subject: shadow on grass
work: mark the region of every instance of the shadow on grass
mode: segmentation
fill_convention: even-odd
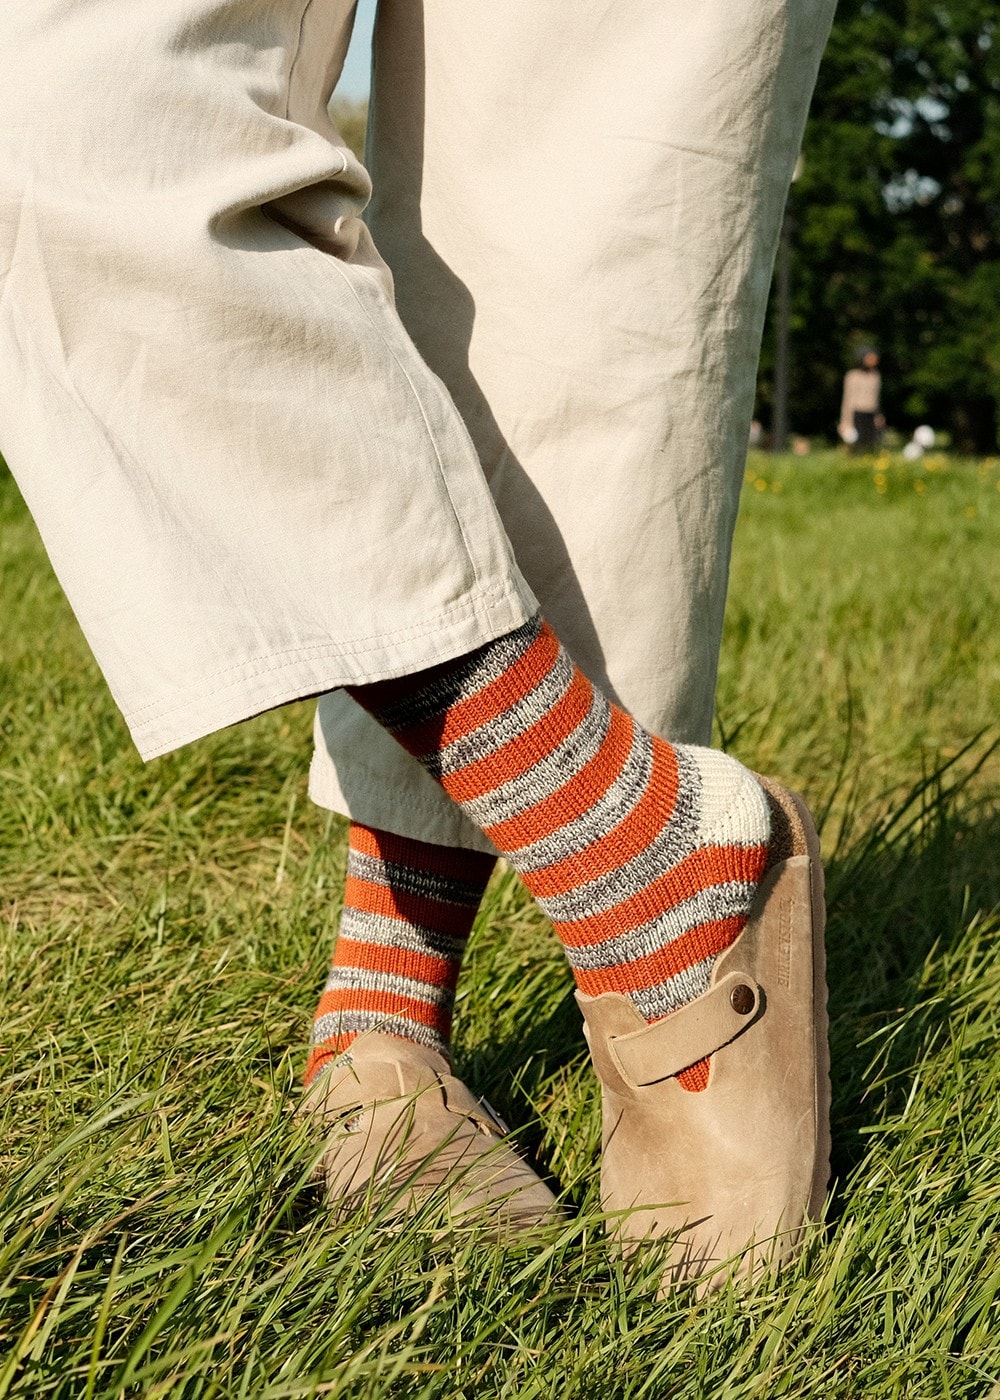
[[[995,787],[973,791],[973,780],[996,754],[999,742],[984,746],[978,741],[888,805],[884,816],[864,831],[849,819],[826,867],[829,920],[827,936],[833,1091],[834,1176],[843,1179],[865,1154],[869,1122],[901,1110],[909,1089],[909,1077],[893,1073],[913,1063],[935,1031],[946,1031],[963,981],[941,982],[940,965],[950,950],[967,938],[971,923],[1000,909],[1000,795]],[[880,1055],[871,1042],[896,1022],[900,1026],[886,1055]],[[866,1098],[875,1060],[879,1060],[880,1096]],[[981,752],[972,770],[956,776],[957,765],[978,747]]]

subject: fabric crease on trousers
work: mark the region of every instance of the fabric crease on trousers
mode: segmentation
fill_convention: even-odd
[[[573,10],[521,0],[499,7],[461,0],[381,0],[376,28],[368,173],[347,149],[326,113],[353,22],[351,0],[8,0],[0,19],[7,64],[0,125],[0,441],[66,592],[144,758],[278,704],[319,693],[310,791],[317,802],[406,836],[488,850],[488,844],[416,765],[338,687],[422,669],[516,628],[540,604],[584,670],[654,730],[679,741],[708,739],[728,568],[766,299],[780,218],[833,5],[827,0],[581,2]]]

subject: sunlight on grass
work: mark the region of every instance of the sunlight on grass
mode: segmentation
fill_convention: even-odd
[[[829,455],[750,459],[734,564],[719,692],[719,738],[745,761],[803,789],[822,821],[829,880],[835,1184],[827,1222],[789,1273],[747,1292],[654,1300],[655,1259],[628,1275],[604,1243],[597,1201],[599,1106],[561,949],[513,876],[501,869],[488,891],[459,991],[458,1066],[511,1124],[576,1213],[532,1244],[506,1248],[441,1233],[429,1209],[400,1228],[375,1208],[343,1224],[326,1218],[308,1181],[316,1146],[290,1122],[311,1014],[336,929],[345,827],[304,800],[311,707],[295,705],[143,767],[135,757],[8,477],[0,476],[4,625],[0,642],[0,890],[0,1052],[0,1398],[231,1397],[691,1397],[931,1398],[1000,1396],[1000,1063],[995,1049],[1000,980],[1000,771],[995,752],[1000,691],[1000,463]]]

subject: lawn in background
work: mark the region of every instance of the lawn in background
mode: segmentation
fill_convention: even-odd
[[[531,1247],[504,1249],[476,1239],[443,1239],[430,1213],[393,1230],[375,1208],[346,1224],[327,1220],[306,1180],[316,1150],[290,1122],[311,1014],[335,932],[345,826],[305,800],[311,707],[293,706],[142,767],[99,678],[9,478],[0,475],[0,1393],[4,1397],[419,1397],[761,1397],[1000,1397],[1000,1071],[996,1048],[1000,977],[1000,766],[989,748],[1000,732],[1000,462],[847,458],[833,453],[801,459],[751,457],[737,537],[719,692],[719,738],[745,761],[802,789],[822,819],[829,887],[835,1182],[827,1225],[787,1275],[746,1292],[655,1301],[651,1272],[625,1276],[605,1245],[596,1211],[598,1101],[560,948],[511,875],[495,879],[478,923],[457,1009],[457,1067],[503,1113],[574,1208],[572,1220]]]

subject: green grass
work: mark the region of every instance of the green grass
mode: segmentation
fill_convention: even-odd
[[[9,479],[0,478],[0,917],[0,1397],[268,1397],[750,1397],[1000,1397],[1000,1064],[996,1052],[1000,975],[1000,772],[994,755],[1000,694],[1000,463],[867,463],[827,456],[752,460],[737,542],[719,696],[722,739],[747,762],[800,786],[822,817],[829,878],[835,1182],[827,1223],[781,1281],[699,1302],[684,1293],[657,1303],[652,1270],[626,1277],[604,1244],[596,1202],[597,1099],[559,947],[510,875],[490,887],[460,992],[458,1066],[513,1124],[578,1213],[530,1249],[441,1237],[429,1215],[394,1231],[377,1212],[332,1225],[306,1182],[315,1150],[289,1122],[311,1014],[333,937],[344,856],[344,825],[306,802],[310,707],[295,705],[143,768],[132,751]]]

